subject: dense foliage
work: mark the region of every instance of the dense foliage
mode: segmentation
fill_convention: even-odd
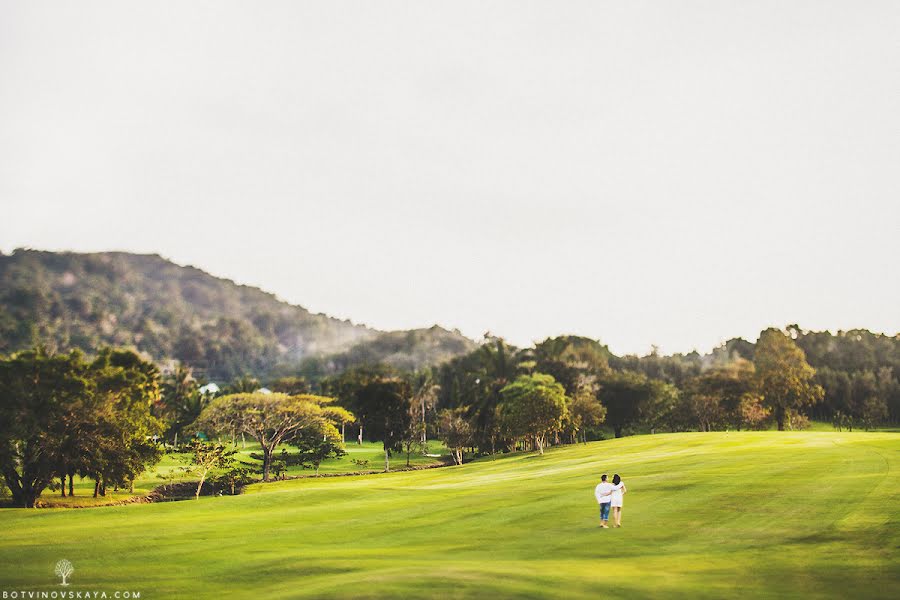
[[[522,428],[500,410],[504,389],[523,376],[541,377],[552,376],[565,390],[566,414],[554,427],[554,441],[603,436],[606,427],[617,437],[636,432],[775,428],[804,428],[811,417],[832,420],[836,427],[872,428],[883,422],[900,422],[900,338],[858,330],[836,333],[804,331],[793,325],[784,330],[764,330],[756,343],[734,338],[706,355],[695,353],[664,356],[655,351],[646,356],[615,356],[595,340],[569,336],[548,339],[529,349],[515,349],[499,339],[488,340],[475,351],[449,361],[436,369],[436,380],[439,384],[436,425],[446,440],[459,439],[457,431],[464,430],[467,444],[485,454],[522,447],[541,448],[541,443],[520,444]],[[460,418],[466,419],[467,427],[459,427]]]
[[[66,494],[66,476],[69,482],[69,494],[73,491],[73,479],[75,474],[95,480],[94,495],[105,495],[107,485],[122,486],[133,485],[134,478],[159,459],[162,451],[153,438],[162,431],[162,423],[151,414],[152,405],[159,401],[159,375],[156,367],[128,351],[101,350],[95,360],[88,363],[78,351],[63,355],[52,355],[41,349],[22,352],[0,361],[0,470],[17,506],[32,507],[42,492],[58,478],[62,496]]]

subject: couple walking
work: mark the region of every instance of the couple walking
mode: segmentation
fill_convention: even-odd
[[[621,515],[623,503],[623,497],[627,490],[619,475],[615,474],[611,483],[607,481],[608,475],[604,473],[601,477],[601,481],[595,488],[595,497],[600,507],[600,528],[608,528],[608,524],[610,509],[612,509],[614,522],[614,527],[621,527]]]

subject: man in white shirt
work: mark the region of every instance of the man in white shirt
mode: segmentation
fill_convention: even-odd
[[[601,521],[600,528],[608,528],[607,522],[609,517],[610,505],[612,499],[611,494],[614,488],[612,484],[607,481],[608,475],[604,473],[601,477],[601,482],[595,488],[595,497],[600,507],[600,517]]]

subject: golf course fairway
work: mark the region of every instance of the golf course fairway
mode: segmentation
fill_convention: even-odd
[[[768,432],[647,435],[550,449],[545,455],[519,454],[455,467],[378,475],[295,480],[251,486],[237,497],[206,497],[193,501],[84,509],[0,510],[0,591],[125,590],[140,592],[140,598],[489,598],[834,597],[895,598],[900,596],[900,433]],[[593,488],[603,473],[620,473],[627,485],[621,529],[600,529]],[[66,558],[75,566],[68,589],[61,587],[53,565]]]

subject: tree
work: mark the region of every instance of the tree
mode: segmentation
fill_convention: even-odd
[[[594,427],[603,423],[606,417],[607,411],[597,398],[594,392],[586,387],[578,390],[575,394],[570,403],[568,408],[569,416],[569,421],[576,440],[580,431],[582,440],[586,444],[586,430],[590,427]]]
[[[536,373],[532,375],[522,375],[501,390],[501,403],[497,406],[501,425],[508,434],[516,438],[530,436],[542,455],[548,434],[560,430],[567,415],[567,401],[564,388],[550,375]]]
[[[601,382],[598,397],[607,409],[606,422],[613,427],[615,437],[622,437],[625,428],[637,424],[646,411],[642,410],[642,404],[647,403],[650,391],[648,378],[644,375],[636,372],[625,371],[609,373]]]
[[[200,394],[198,382],[193,376],[191,368],[179,363],[172,371],[164,376],[161,387],[162,401],[161,415],[168,424],[167,434],[173,435],[173,441],[177,442],[178,436],[183,434],[183,430],[195,421],[211,398],[207,394]]]
[[[682,400],[687,408],[687,417],[702,431],[709,431],[727,426],[731,426],[740,429],[743,422],[742,407],[750,396],[756,396],[756,381],[753,363],[738,357],[732,362],[712,368],[688,381]]]
[[[471,445],[474,441],[473,434],[473,429],[465,417],[467,410],[463,407],[452,409],[445,409],[440,412],[438,424],[440,438],[451,451],[454,461],[458,465],[463,464],[464,456],[464,448]]]
[[[331,404],[320,405],[322,409],[322,416],[336,425],[340,425],[341,428],[340,433],[342,442],[345,442],[345,428],[346,424],[354,422],[355,416],[345,408]],[[327,400],[333,400],[329,398]]]
[[[433,372],[429,369],[413,374],[410,378],[413,395],[411,405],[412,417],[422,426],[415,429],[420,433],[420,439],[423,446],[427,443],[427,415],[429,411],[433,411],[439,390],[439,386],[435,381]]]
[[[888,406],[883,394],[883,383],[871,370],[854,373],[851,379],[851,389],[850,426],[854,422],[868,430],[873,428],[888,416]]]
[[[18,353],[0,362],[0,468],[15,505],[28,508],[34,507],[36,500],[59,472],[63,462],[61,454],[67,434],[84,415],[80,409],[91,395],[95,384],[89,375],[80,354],[75,352],[65,355],[52,355],[41,348]]]
[[[284,394],[242,393],[217,397],[206,407],[195,425],[198,430],[207,428],[213,431],[226,432],[237,431],[253,437],[261,446],[263,453],[263,479],[268,482],[273,453],[278,445],[296,435],[305,427],[310,426],[318,419],[322,418],[322,410],[318,397],[306,395],[296,396],[288,396]]]
[[[297,432],[288,442],[299,449],[299,463],[305,467],[315,468],[315,475],[318,476],[321,462],[329,458],[338,458],[346,454],[341,434],[332,423],[324,419],[314,420],[309,426]]]
[[[791,338],[779,330],[770,328],[762,332],[755,348],[754,361],[757,376],[758,388],[763,397],[765,405],[772,410],[779,431],[783,431],[787,420],[793,411],[800,411],[803,407],[813,405],[823,398],[823,389],[812,381],[816,371],[807,363],[804,353]]]
[[[741,423],[745,428],[752,429],[762,429],[766,427],[771,415],[771,410],[765,407],[761,396],[753,393],[749,393],[742,397],[740,407],[741,419]]]
[[[230,495],[235,495],[237,487],[249,484],[254,481],[253,474],[253,469],[244,464],[234,461],[227,465],[222,472],[216,479],[217,484],[230,490]]]
[[[191,441],[189,448],[191,455],[192,472],[198,473],[200,477],[195,494],[195,499],[199,498],[203,484],[209,472],[214,469],[220,468],[224,469],[233,466],[233,460],[236,450],[229,450],[224,444],[205,442],[196,438]]]
[[[534,364],[524,352],[520,352],[501,339],[485,334],[485,343],[476,350],[442,365],[438,372],[438,406],[445,408],[467,407],[466,417],[473,429],[474,445],[493,454],[498,446],[507,441],[501,438],[500,428],[497,418],[497,406],[500,401],[500,390],[518,375],[533,368]]]
[[[616,437],[622,437],[627,429],[643,423],[652,429],[669,421],[671,412],[676,405],[678,398],[678,390],[673,385],[657,379],[652,379],[641,373],[630,371],[614,372],[606,375],[601,381],[597,395],[607,409],[606,423],[612,426]]]
[[[104,492],[108,482],[116,486],[133,486],[134,479],[148,467],[158,462],[162,454],[160,447],[154,440],[163,430],[163,423],[152,415],[152,407],[160,402],[159,372],[156,366],[129,350],[102,349],[90,366],[90,372],[96,383],[95,401],[91,411],[84,415],[97,430],[95,451],[100,450],[100,457],[94,464],[95,489]]]
[[[405,381],[398,379],[372,381],[358,390],[356,402],[358,420],[366,426],[370,439],[382,442],[385,455],[385,472],[389,471],[391,450],[398,449],[399,443],[412,420],[409,409],[410,388]]]
[[[552,375],[566,390],[566,394],[572,397],[582,388],[593,388],[598,379],[609,370],[609,360],[611,353],[607,347],[592,339],[576,336],[562,336],[554,338],[548,338],[534,347],[535,371]]]
[[[392,367],[380,364],[370,366],[356,367],[335,376],[324,379],[321,383],[323,393],[336,399],[339,404],[354,413],[360,414],[358,403],[359,393],[362,388],[372,382],[397,378],[400,374]],[[358,443],[362,443],[364,435],[364,426],[361,420],[357,419],[359,424]],[[342,423],[342,437],[344,434],[344,428]]]
[[[424,432],[426,424],[415,419],[415,415],[411,415],[410,424],[404,432],[401,441],[401,447],[406,457],[406,466],[409,467],[412,454],[416,453],[423,454],[427,451],[427,443],[424,439]],[[415,399],[412,404],[415,405]]]
[[[669,421],[672,412],[676,406],[681,395],[680,391],[675,385],[659,379],[648,378],[645,387],[645,395],[638,408],[639,421],[649,427],[652,433]]]

